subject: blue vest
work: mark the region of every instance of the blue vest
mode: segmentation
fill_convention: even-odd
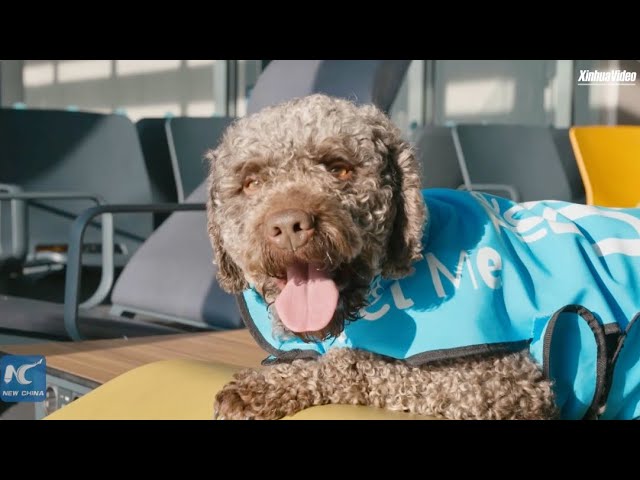
[[[508,352],[527,348],[552,381],[562,418],[594,418],[621,419],[640,417],[640,326],[640,235],[640,209],[599,208],[556,201],[517,203],[487,194],[431,188],[422,192],[430,215],[423,237],[424,259],[415,264],[415,273],[398,281],[375,279],[370,287],[369,302],[358,321],[349,323],[338,337],[322,341],[306,342],[296,337],[282,339],[273,337],[270,313],[261,297],[251,287],[238,297],[245,322],[256,340],[277,360],[317,356],[334,347],[359,348],[417,365],[431,361],[480,353]]]

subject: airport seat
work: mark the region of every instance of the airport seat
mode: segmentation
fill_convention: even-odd
[[[26,219],[25,203],[20,200],[12,200],[10,201],[0,202],[0,283],[7,277],[7,274],[12,273],[19,272],[26,257],[27,252],[24,223]],[[0,194],[14,194],[22,192],[22,189],[14,185],[5,185],[0,183]]]
[[[20,343],[29,342],[33,340],[42,339],[53,341],[67,341],[71,340],[64,326],[64,305],[30,299],[0,295],[0,336],[3,344],[14,343],[6,338],[21,338]],[[99,339],[129,337],[183,333],[183,330],[164,325],[138,321],[124,318],[112,318],[104,316],[104,312],[88,311],[82,311],[78,318],[78,329],[85,339]]]
[[[112,313],[119,315],[126,313],[140,313],[204,328],[238,328],[243,325],[234,297],[221,290],[216,280],[216,267],[213,263],[213,252],[208,235],[205,211],[173,213],[149,238],[142,247],[135,253],[118,278],[111,295]],[[187,199],[187,203],[204,203],[206,199],[206,184],[202,183]]]
[[[575,203],[586,204],[586,195],[575,154],[574,153],[569,134],[569,128],[562,128],[550,127],[553,139],[571,191],[572,201]]]
[[[204,212],[204,204],[184,204],[103,205],[86,210],[72,223],[69,238],[69,248],[65,277],[64,304],[6,295],[0,295],[0,335],[5,343],[23,343],[32,338],[55,340],[84,340],[179,333],[202,330],[204,326],[189,326],[187,321],[179,321],[177,326],[170,315],[139,315],[134,319],[123,316],[110,316],[104,306],[98,304],[111,289],[114,276],[112,266],[103,266],[100,286],[89,300],[80,303],[83,269],[81,263],[83,235],[87,226],[95,216],[108,213],[108,217],[119,214],[144,214],[158,212],[182,210],[184,215],[189,215],[183,211]],[[184,291],[174,287],[164,292],[154,292],[166,296],[169,300],[181,306],[193,298],[179,298]],[[154,263],[164,266],[162,253],[153,259]],[[214,275],[205,275],[204,281],[215,284]],[[175,252],[175,245],[165,245],[169,255]],[[175,283],[175,270],[165,270]],[[207,221],[201,221],[200,227],[205,230]],[[186,273],[185,278],[195,278],[191,272]],[[151,283],[145,286],[152,289],[158,285]],[[100,301],[91,301],[97,296]],[[169,264],[172,269],[176,264]],[[203,280],[196,275],[196,279]]]
[[[167,118],[142,118],[135,124],[143,154],[150,181],[152,199],[154,203],[177,203],[177,190],[176,183],[165,125]],[[154,228],[158,227],[166,218],[169,214],[154,214]]]
[[[373,103],[386,112],[391,108],[411,61],[407,60],[272,60],[262,73],[252,91],[246,113],[253,113],[267,106],[314,93],[321,93],[349,99],[358,103]]]
[[[487,191],[491,193],[511,198],[516,201],[553,200],[574,201],[571,189],[551,132],[548,127],[512,125],[459,125],[453,128],[454,140],[458,142],[457,150],[466,189]]]
[[[570,137],[585,188],[587,204],[608,207],[622,208],[627,207],[640,207],[640,126],[577,126],[570,129]]]
[[[232,123],[234,119],[230,117],[172,117],[165,120],[165,129],[177,194],[177,201],[182,202],[206,179],[208,172],[208,166],[204,156],[208,150],[216,147],[228,125]]]
[[[231,378],[237,367],[190,360],[180,360],[176,359],[151,363],[132,370],[110,381],[46,417],[47,420],[211,420],[213,416],[213,402],[215,395]],[[326,405],[313,407],[286,418],[292,420],[395,420],[430,419],[406,413],[388,411],[373,407],[346,405]]]
[[[124,116],[69,111],[0,109],[0,184],[19,187],[25,195],[35,192],[53,192],[58,193],[83,192],[100,197],[105,203],[150,203],[152,199],[149,178],[134,124]],[[67,245],[70,221],[93,204],[86,199],[77,200],[29,200],[27,215],[27,263],[64,263],[64,254]],[[152,231],[151,215],[122,215],[115,220],[116,264],[122,265]],[[100,252],[101,236],[99,221],[87,230],[88,250]],[[86,255],[85,265],[100,265],[100,254]]]
[[[456,189],[464,183],[454,144],[451,128],[443,126],[425,126],[415,131],[415,148],[417,158],[422,168],[422,188],[447,188]]]

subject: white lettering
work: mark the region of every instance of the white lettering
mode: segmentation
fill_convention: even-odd
[[[447,268],[447,267],[438,260],[432,252],[427,253],[426,258],[430,271],[433,284],[437,294],[441,298],[446,296],[442,282],[439,273],[441,273],[453,284],[456,289],[460,286],[462,276],[463,264],[466,263],[473,286],[474,290],[478,288],[471,264],[467,252],[461,251],[458,263],[456,267],[456,273],[455,277]]]
[[[377,320],[383,316],[388,312],[390,308],[390,304],[384,304],[381,308],[373,312],[369,312],[363,308],[360,312],[362,319],[366,320],[373,321]]]
[[[478,255],[476,261],[480,275],[489,288],[497,289],[503,284],[499,275],[492,275],[493,272],[502,270],[502,256],[491,247],[483,247],[478,251]]]
[[[391,284],[390,289],[394,305],[397,309],[402,310],[409,308],[415,304],[412,299],[405,296],[399,281],[395,281]],[[390,305],[385,303],[377,310],[373,312],[369,312],[363,308],[360,312],[362,319],[373,321],[377,320],[386,314],[390,309]],[[371,289],[371,295],[375,298],[370,304],[370,306],[375,305],[380,299],[382,290],[379,277],[374,282]]]
[[[395,281],[390,288],[395,306],[399,309],[402,310],[409,308],[414,305],[413,300],[405,297],[400,284],[398,281]]]
[[[596,207],[577,204],[573,204],[557,210],[559,214],[572,221],[585,217],[594,215],[616,219],[629,225],[640,237],[640,219],[621,211],[600,209]],[[608,238],[597,242],[591,245],[599,256],[604,256],[614,254],[621,254],[631,256],[640,256],[640,239],[628,239]]]
[[[598,216],[616,219],[627,224],[640,235],[640,219],[617,209],[606,209],[578,204],[571,204],[562,206],[556,210],[550,207],[545,207],[539,216],[530,211],[540,202],[530,202],[514,205],[503,213],[500,212],[500,206],[494,198],[488,198],[477,192],[472,192],[472,194],[487,213],[496,231],[503,229],[510,231],[520,236],[525,243],[533,243],[547,236],[548,231],[557,234],[571,234],[584,236],[581,230],[574,222],[581,218],[591,216]],[[640,256],[640,239],[627,239],[605,238],[591,245],[599,256],[615,254],[620,254],[632,256]],[[530,210],[525,218],[517,219],[513,216],[524,210]],[[568,221],[557,221],[559,217]]]
[[[548,207],[543,209],[542,217],[547,221],[550,228],[554,233],[559,234],[564,234],[571,233],[581,235],[581,232],[577,226],[573,223],[563,223],[557,221],[558,212]]]
[[[388,304],[383,304],[379,309],[373,312],[369,312],[363,308],[361,309],[360,314],[363,319],[372,321],[377,320],[383,316],[389,311],[390,307]],[[373,306],[380,300],[382,296],[383,290],[380,277],[376,277],[372,283],[370,290],[370,294],[373,298],[373,299],[368,306]]]
[[[546,236],[547,232],[547,228],[542,228],[527,235],[525,233],[545,221],[540,217],[531,217],[520,220],[512,218],[518,212],[524,210],[523,206],[527,204],[515,205],[506,211],[503,218],[500,213],[500,208],[495,198],[491,199],[491,203],[481,194],[477,192],[472,192],[472,194],[489,215],[495,230],[499,233],[501,228],[509,230],[521,236],[523,241],[527,243],[535,242]],[[528,206],[526,208],[533,208]]]
[[[38,391],[34,390],[32,391],[22,391],[21,393],[23,397],[26,396],[42,396],[44,395],[44,391]]]
[[[607,72],[595,70],[592,71],[588,70],[580,70],[580,74],[577,82],[592,83],[604,83],[608,82],[615,83],[634,83],[637,77],[637,72],[631,72],[624,70],[612,70]]]
[[[592,245],[597,255],[602,256],[616,254],[620,254],[630,256],[640,256],[640,239],[626,239],[610,238],[608,239],[602,240]]]

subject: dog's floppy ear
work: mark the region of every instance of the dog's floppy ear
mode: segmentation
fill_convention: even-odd
[[[214,262],[217,266],[217,279],[221,287],[228,293],[239,293],[246,289],[248,285],[239,267],[230,257],[224,247],[219,224],[216,220],[215,210],[216,188],[216,183],[214,179],[214,172],[213,163],[215,160],[215,151],[211,151],[207,153],[206,157],[210,163],[210,172],[208,182],[207,215],[208,231],[214,254]]]
[[[421,183],[420,168],[413,151],[409,144],[400,138],[400,132],[393,126],[389,125],[390,130],[383,135],[383,141],[387,149],[388,166],[390,170],[394,191],[395,215],[392,231],[387,250],[387,255],[382,265],[382,276],[386,278],[401,278],[413,272],[412,264],[423,257],[422,250],[422,240],[423,230],[427,217],[427,211],[421,191]]]

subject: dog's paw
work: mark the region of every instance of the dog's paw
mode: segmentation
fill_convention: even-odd
[[[264,420],[277,419],[283,417],[273,409],[265,408],[265,404],[260,393],[247,390],[235,383],[231,383],[223,388],[215,397],[214,408],[214,420]]]
[[[214,405],[214,420],[240,420],[253,419],[255,416],[253,411],[247,403],[243,401],[237,389],[226,387],[216,395]]]

